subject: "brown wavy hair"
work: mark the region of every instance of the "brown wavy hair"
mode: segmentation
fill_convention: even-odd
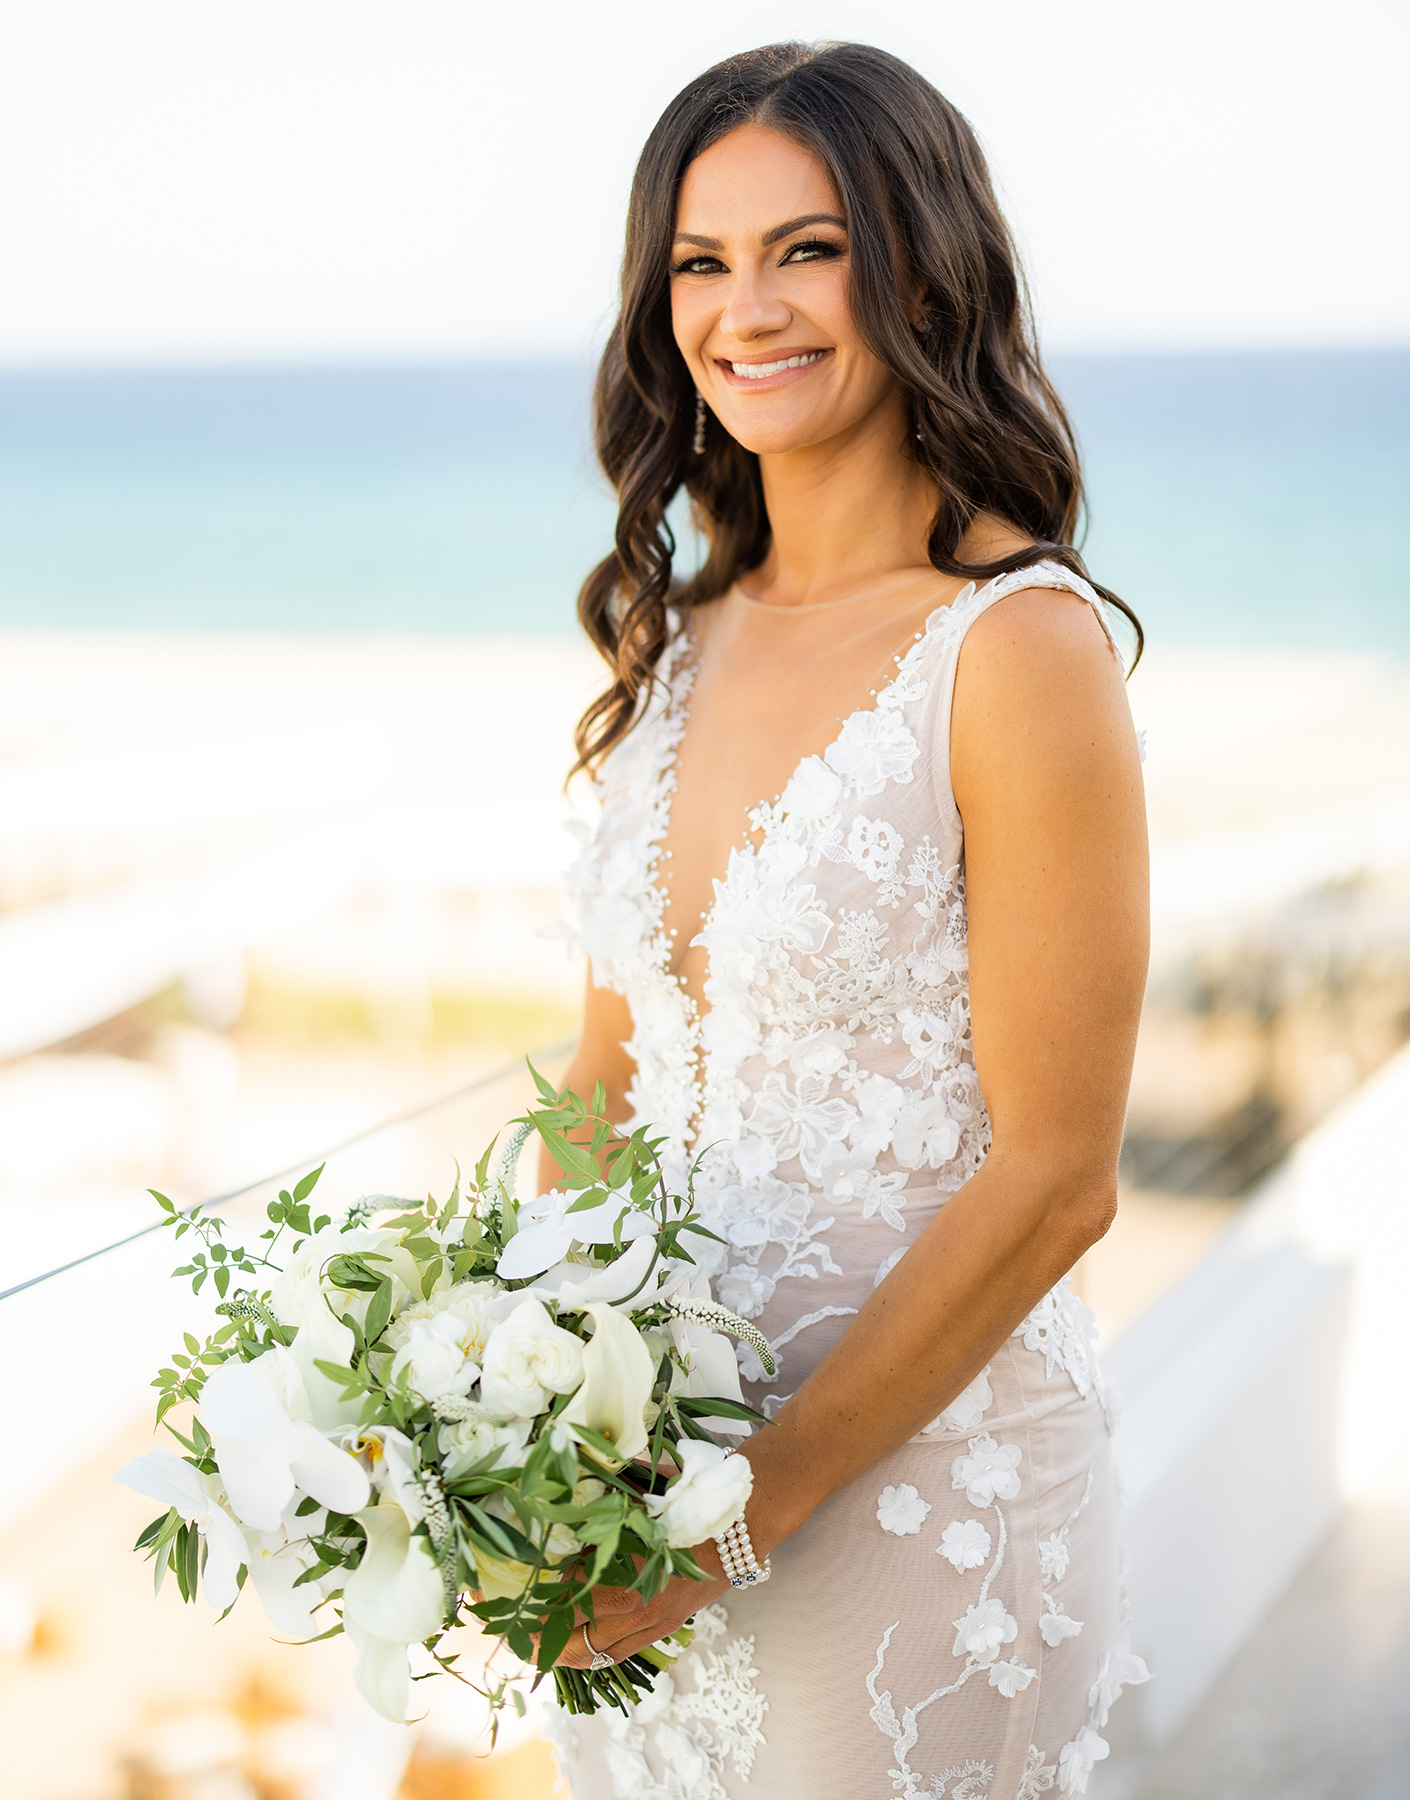
[[[576,729],[577,769],[592,768],[630,730],[667,641],[667,604],[689,607],[716,598],[765,557],[771,537],[757,457],[734,440],[707,411],[704,455],[693,456],[695,386],[673,336],[668,276],[679,189],[689,163],[720,138],[745,123],[763,124],[815,152],[832,175],[848,221],[851,264],[849,302],[859,333],[910,396],[910,451],[935,480],[939,499],[928,542],[929,561],[942,573],[981,581],[1047,558],[1090,580],[1074,543],[1083,502],[1080,462],[1071,424],[1039,361],[1022,274],[978,144],[966,120],[935,88],[902,60],[866,45],[784,43],[738,55],[706,71],[677,95],[651,131],[635,171],[627,217],[620,312],[600,364],[594,395],[595,449],[620,502],[613,551],[589,574],[577,601],[580,621],[613,672],[613,683],[586,710]],[[980,512],[992,515],[1031,538],[1031,547],[989,563],[963,564],[956,553],[967,529]],[[708,550],[698,571],[682,582],[672,573],[676,544],[666,510],[684,487]],[[1135,628],[1137,658],[1144,642],[1138,619],[1115,594],[1092,584]],[[924,325],[909,322],[912,293],[919,293]]]

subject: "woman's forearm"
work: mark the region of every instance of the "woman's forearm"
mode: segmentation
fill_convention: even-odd
[[[751,1437],[746,1450],[757,1474],[749,1527],[762,1553],[797,1529],[814,1509],[928,1424],[975,1378],[1038,1301],[1106,1229],[1115,1213],[1115,1174],[1048,1166],[1021,1158],[1006,1159],[996,1151],[971,1181],[947,1203],[867,1302],[826,1357],[770,1424]]]

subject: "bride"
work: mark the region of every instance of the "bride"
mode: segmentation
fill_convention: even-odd
[[[579,726],[580,765],[596,773],[602,816],[575,874],[590,986],[571,1086],[603,1084],[615,1119],[658,1127],[677,1168],[702,1151],[703,1212],[719,1238],[714,1291],[778,1346],[776,1377],[745,1355],[746,1396],[771,1419],[740,1444],[754,1471],[744,1530],[729,1547],[698,1546],[708,1583],[676,1582],[654,1601],[606,1588],[564,1660],[621,1659],[696,1616],[694,1644],[636,1712],[570,1722],[573,1800],[880,1800],[883,1795],[1009,1800],[1086,1793],[1112,1701],[1147,1671],[1130,1652],[1119,1576],[1109,1412],[1085,1319],[1063,1277],[1113,1220],[1117,1158],[1146,962],[1146,855],[1139,760],[1112,629],[1127,608],[1088,580],[1072,543],[1082,488],[1070,427],[1034,352],[1012,247],[971,129],[908,65],[870,47],[765,47],[710,69],[671,102],[642,152],[629,205],[621,313],[597,382],[598,452],[621,501],[615,549],[584,585],[580,613],[614,678]],[[676,579],[667,506],[684,486],[708,550],[698,573]]]

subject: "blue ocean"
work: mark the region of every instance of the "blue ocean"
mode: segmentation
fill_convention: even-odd
[[[614,510],[587,448],[588,368],[564,364],[133,372],[56,372],[0,374],[0,627],[329,632],[571,632],[578,583],[610,543]],[[1402,546],[1410,516],[1410,351],[1055,357],[1051,366],[1083,439],[1090,484],[1089,567],[1137,608],[1153,642],[1410,651],[1410,583]]]

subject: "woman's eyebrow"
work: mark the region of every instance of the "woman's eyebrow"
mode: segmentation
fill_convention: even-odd
[[[764,234],[761,241],[765,246],[769,246],[800,229],[813,224],[828,223],[846,230],[846,220],[838,216],[823,212],[817,212],[794,218],[775,227]]]
[[[818,212],[797,217],[772,228],[762,236],[761,241],[764,246],[770,246],[797,231],[810,225],[822,223],[831,224],[846,230],[846,221],[842,217],[824,212]],[[673,240],[678,243],[688,243],[707,250],[718,251],[724,249],[721,241],[712,237],[677,231]]]

